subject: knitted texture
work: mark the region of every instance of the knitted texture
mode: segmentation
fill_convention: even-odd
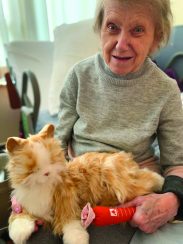
[[[144,64],[138,72],[124,76],[120,76],[112,73],[107,66],[99,53],[77,64],[71,69],[66,78],[64,86],[61,93],[60,99],[59,125],[57,128],[57,135],[61,141],[63,149],[67,149],[69,141],[76,156],[90,151],[107,152],[123,151],[132,152],[134,159],[138,162],[142,161],[154,155],[152,144],[157,135],[161,153],[161,163],[163,166],[176,165],[182,165],[183,161],[183,114],[179,88],[178,87],[176,81],[169,77],[162,71],[148,57]]]

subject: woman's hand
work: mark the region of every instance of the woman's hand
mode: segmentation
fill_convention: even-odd
[[[173,220],[177,213],[179,205],[179,201],[177,197],[174,193],[169,192],[167,193],[161,194],[157,194],[153,193],[145,196],[141,196],[137,197],[131,201],[121,206],[124,207],[136,207],[136,211],[130,223],[133,227],[137,227],[141,230],[146,233],[151,233],[155,232],[158,228],[165,224],[169,221]]]

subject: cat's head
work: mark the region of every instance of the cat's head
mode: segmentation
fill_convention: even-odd
[[[31,135],[26,139],[15,137],[11,137],[7,139],[6,148],[8,152],[9,156],[9,161],[7,167],[11,184],[13,188],[17,188],[21,185],[30,186],[37,184],[44,184],[55,181],[60,178],[59,173],[63,170],[65,166],[65,162],[64,153],[60,146],[60,142],[54,138],[54,125],[49,124],[44,126],[42,130],[36,135]]]

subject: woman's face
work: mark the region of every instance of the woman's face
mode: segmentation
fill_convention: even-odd
[[[111,70],[113,72],[120,75],[124,75],[135,72],[140,68],[148,54],[155,50],[157,46],[157,42],[156,42],[154,37],[155,27],[152,15],[148,9],[144,6],[134,5],[136,6],[122,6],[116,1],[106,1],[104,12],[104,17],[101,32],[102,53],[105,61]]]

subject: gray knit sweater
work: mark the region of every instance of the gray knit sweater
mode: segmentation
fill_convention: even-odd
[[[183,113],[179,90],[175,81],[168,77],[147,57],[142,68],[136,73],[125,76],[120,76],[113,73],[108,68],[100,54],[96,55],[82,61],[74,66],[67,75],[64,86],[61,93],[60,99],[59,125],[57,129],[57,134],[62,143],[62,147],[66,150],[69,140],[76,156],[90,151],[113,152],[123,150],[128,152],[132,152],[136,161],[139,162],[153,156],[154,152],[152,145],[157,135],[160,151],[160,161],[163,166],[174,165],[179,165],[183,164]]]

